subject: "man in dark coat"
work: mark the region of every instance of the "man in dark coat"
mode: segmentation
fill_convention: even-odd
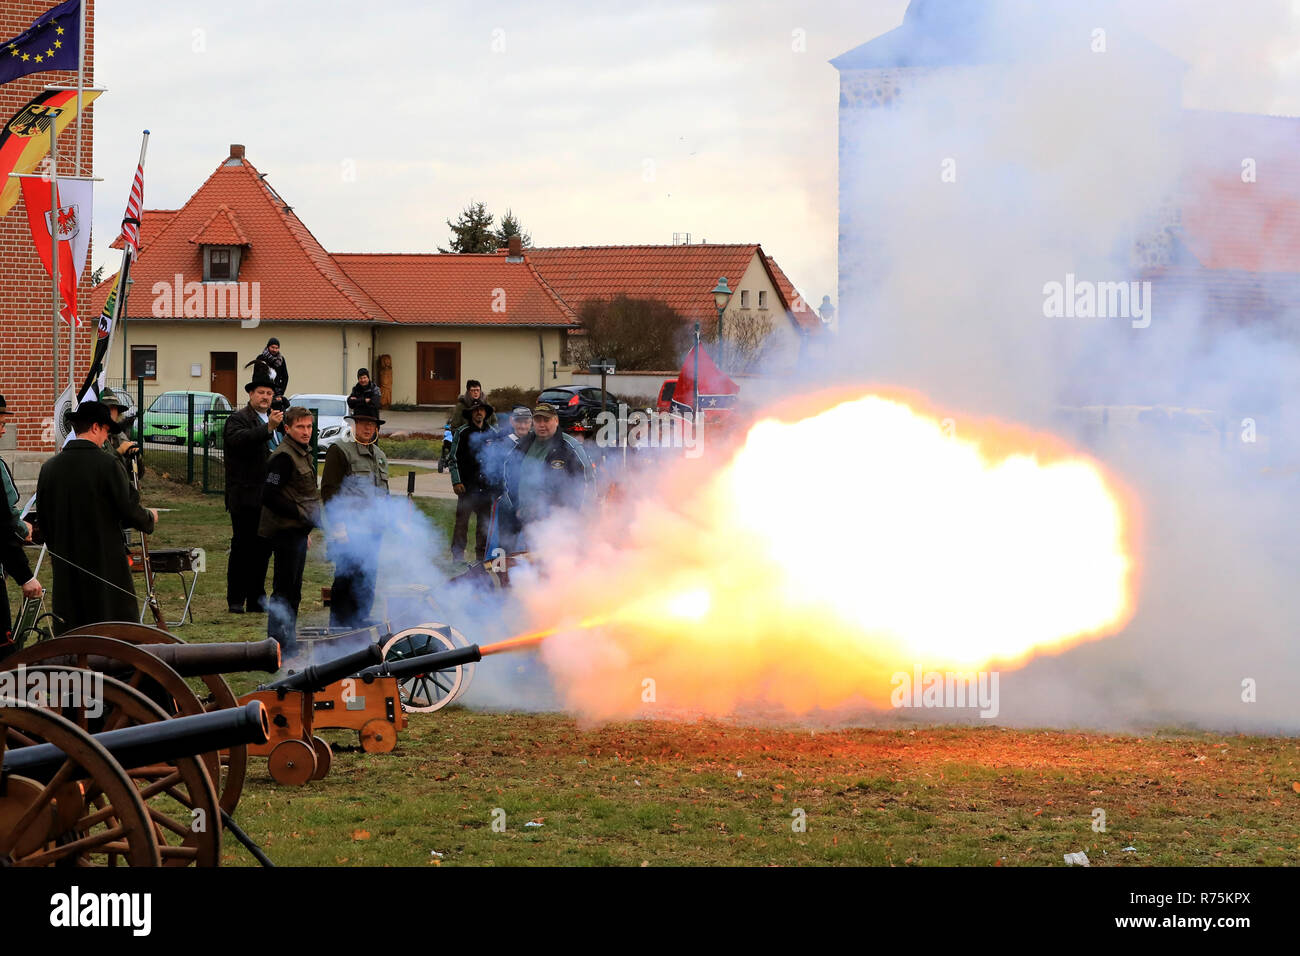
[[[270,380],[276,397],[281,397],[286,393],[289,377],[286,360],[282,354],[278,338],[271,337],[262,353],[245,365],[245,368],[253,367],[253,378],[263,377]]]
[[[492,500],[496,493],[500,468],[493,468],[498,462],[498,450],[505,441],[505,435],[487,420],[492,408],[480,400],[473,400],[468,413],[469,421],[455,433],[450,459],[451,479],[458,499],[451,548],[453,560],[464,561],[470,515],[475,515],[477,560],[482,561],[486,556],[488,523],[490,519]]]
[[[580,442],[559,431],[556,407],[548,403],[539,403],[533,410],[534,432],[519,439],[506,457],[503,472],[504,493],[497,508],[508,551],[517,546],[528,547],[528,541],[514,541],[515,537],[526,532],[529,525],[540,521],[557,509],[579,510],[594,497],[594,469]]]
[[[381,406],[381,388],[372,382],[367,368],[359,368],[357,375],[357,381],[351,390],[347,402],[350,410],[354,411],[361,406],[370,406],[377,411]]]
[[[20,584],[24,599],[39,598],[44,591],[34,576],[22,545],[31,539],[32,527],[22,519],[20,497],[7,464],[0,458],[0,482],[3,486],[6,509],[0,521],[0,659],[5,656],[5,645],[13,641],[11,616],[8,594],[3,578],[7,576]],[[0,395],[0,438],[5,434],[7,416],[11,413],[4,397]]]
[[[227,576],[227,603],[229,613],[260,612],[266,608],[265,582],[271,550],[269,545],[258,533],[267,460],[282,437],[281,427],[283,412],[270,408],[274,395],[274,384],[271,379],[256,375],[244,388],[249,395],[249,404],[227,417],[224,429],[225,506],[231,517],[232,534]]]
[[[83,402],[73,414],[72,423],[76,438],[42,466],[38,479],[36,509],[53,567],[55,635],[88,624],[104,621],[138,621],[139,610],[122,533],[123,525],[150,534],[158,521],[158,512],[132,503],[128,483],[122,468],[101,449],[114,424],[108,408],[99,402]]]
[[[286,663],[295,652],[297,620],[310,531],[321,525],[321,502],[310,443],[314,423],[311,412],[302,406],[292,406],[284,412],[285,437],[268,460],[258,533],[269,542],[274,555],[273,593],[268,605],[268,636],[280,642]]]
[[[486,402],[483,396],[483,388],[477,379],[468,379],[466,387],[466,392],[459,396],[450,416],[444,427],[444,439],[439,462],[439,472],[450,465],[451,448],[456,432],[469,422],[469,408],[476,402]],[[498,420],[491,405],[487,405],[487,423],[494,428],[498,427]]]

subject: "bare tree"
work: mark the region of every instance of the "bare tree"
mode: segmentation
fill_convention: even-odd
[[[769,314],[749,309],[732,309],[725,313],[723,321],[724,342],[720,354],[717,347],[718,335],[718,324],[716,316],[701,322],[701,341],[714,346],[710,351],[718,365],[725,371],[746,372],[754,369],[761,364],[769,349],[773,327],[773,322]]]
[[[661,300],[637,299],[621,295],[609,300],[589,300],[583,303],[579,311],[579,318],[584,334],[570,339],[575,364],[584,365],[601,358],[611,359],[619,369],[665,371],[676,367],[688,336],[687,324],[678,313]]]

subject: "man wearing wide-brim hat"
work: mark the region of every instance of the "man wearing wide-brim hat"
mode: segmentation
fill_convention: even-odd
[[[76,438],[42,466],[38,479],[36,509],[53,567],[53,611],[57,618],[53,630],[56,635],[87,624],[105,621],[134,621],[139,619],[139,609],[122,535],[122,526],[152,533],[159,514],[133,503],[124,470],[101,450],[115,423],[108,408],[98,401],[82,402],[70,418]]]
[[[267,460],[282,438],[283,411],[270,408],[275,395],[275,382],[256,371],[244,388],[250,399],[247,405],[227,418],[223,433],[223,452],[225,476],[225,506],[231,517],[232,535],[227,577],[227,604],[230,613],[256,613],[266,610],[266,578],[271,551],[269,544],[258,533]]]
[[[40,597],[43,592],[40,584],[34,577],[22,544],[31,539],[32,526],[22,519],[20,497],[7,463],[0,459],[0,482],[3,486],[6,508],[3,527],[0,527],[0,657],[4,656],[5,645],[13,640],[11,615],[7,589],[2,577],[8,577],[19,583],[24,599]],[[8,416],[12,414],[4,397],[0,395],[0,438],[4,435]]]
[[[375,404],[363,401],[355,404],[346,418],[352,421],[352,438],[333,443],[327,451],[321,483],[329,556],[335,567],[335,576],[331,591],[330,626],[335,627],[360,627],[368,625],[377,582],[377,570],[383,530],[387,523],[388,465],[385,453],[378,447],[378,428],[384,423]]]

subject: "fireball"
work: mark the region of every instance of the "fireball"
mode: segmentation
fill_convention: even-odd
[[[1055,440],[994,423],[932,418],[895,398],[868,395],[845,400],[796,420],[759,420],[727,462],[706,475],[690,465],[588,535],[600,544],[581,553],[545,555],[548,583],[526,597],[535,620],[573,622],[548,629],[542,653],[570,707],[595,718],[625,715],[655,707],[723,715],[745,705],[770,705],[794,714],[845,705],[888,706],[891,675],[916,669],[969,672],[1020,666],[1034,657],[1119,632],[1131,617],[1133,568],[1123,496],[1098,464]]]

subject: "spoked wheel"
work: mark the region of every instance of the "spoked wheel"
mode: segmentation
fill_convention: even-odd
[[[399,682],[399,692],[403,708],[409,712],[434,712],[444,707],[467,689],[472,679],[475,665],[471,663],[446,669],[412,676]],[[403,630],[393,635],[383,646],[383,660],[393,661],[465,647],[469,643],[461,633],[449,625],[433,623],[421,625]]]
[[[124,682],[158,704],[170,716],[186,716],[204,713],[205,708],[193,689],[169,666],[138,647],[121,640],[84,635],[62,637],[35,645],[5,659],[4,666],[11,669],[20,665],[54,664],[86,668],[92,657],[110,658],[126,665],[121,676]],[[218,790],[222,808],[233,813],[243,782],[243,767],[237,779],[231,771],[222,776],[220,755],[214,752],[199,756],[213,781],[221,781]],[[227,806],[227,793],[234,787],[231,805]],[[232,706],[237,703],[231,695]]]
[[[138,789],[103,746],[65,717],[6,698],[0,698],[0,767],[7,754],[37,743],[50,743],[66,756],[46,781],[0,771],[0,866],[82,866],[105,865],[159,866],[161,861],[155,828]],[[87,794],[94,793],[97,799],[88,801]]]
[[[124,768],[139,790],[152,820],[163,866],[220,866],[222,825],[216,791],[207,769],[197,757],[187,756],[157,764]],[[51,701],[47,706],[91,734],[170,719],[161,707],[127,684],[109,676],[62,666],[26,667],[26,674],[46,674],[47,686],[75,687],[78,691],[75,701]],[[85,799],[102,808],[103,797],[88,786]]]
[[[186,643],[169,632],[152,626],[134,622],[99,622],[68,632],[63,636],[90,635],[112,638],[134,644]],[[213,779],[219,791],[221,808],[232,815],[238,803],[247,773],[248,759],[246,744],[220,752],[221,771],[219,780]],[[239,702],[222,674],[211,674],[190,680],[204,684],[207,693],[199,693],[199,699],[208,711],[219,710],[237,706]]]

